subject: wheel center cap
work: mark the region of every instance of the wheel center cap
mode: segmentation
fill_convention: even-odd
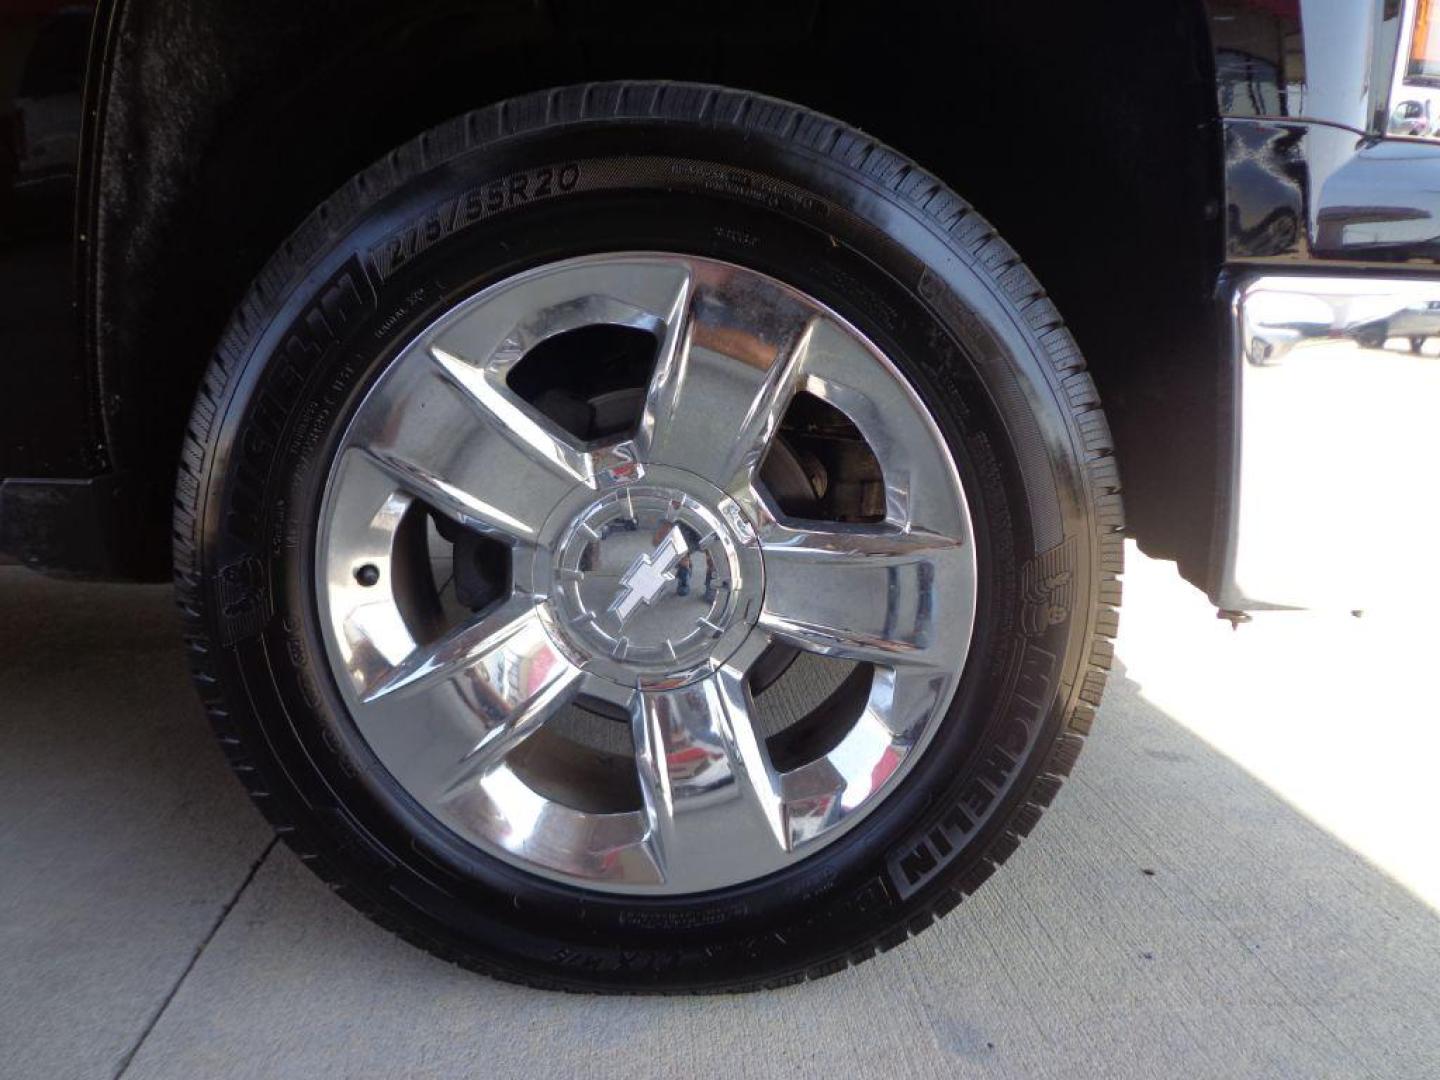
[[[744,637],[758,613],[762,590],[763,565],[753,528],[735,501],[696,478],[682,486],[642,483],[611,490],[581,510],[557,544],[553,572],[552,608],[556,626],[591,671],[628,685],[677,684],[706,673],[725,660]]]

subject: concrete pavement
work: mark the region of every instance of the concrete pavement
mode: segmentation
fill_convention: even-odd
[[[1034,834],[986,888],[918,939],[853,971],[785,991],[720,999],[604,999],[533,992],[474,977],[413,950],[352,912],[272,841],[215,750],[187,682],[167,589],[61,584],[0,568],[0,1077],[626,1076],[1369,1077],[1440,1077],[1440,784],[1440,706],[1411,674],[1428,670],[1438,637],[1422,617],[1271,615],[1233,634],[1167,566],[1132,556],[1117,673],[1078,771]]]

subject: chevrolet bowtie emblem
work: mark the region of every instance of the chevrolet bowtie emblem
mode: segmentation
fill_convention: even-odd
[[[678,524],[673,526],[652,552],[638,556],[620,579],[620,589],[608,610],[623,623],[641,604],[652,605],[667,584],[675,578],[674,568],[688,554],[689,548]]]

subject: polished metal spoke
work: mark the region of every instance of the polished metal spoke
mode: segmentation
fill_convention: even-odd
[[[557,335],[588,326],[614,325],[649,331],[660,339],[661,363],[677,349],[691,288],[690,270],[681,262],[636,257],[616,260],[602,269],[582,263],[503,289],[457,311],[430,335],[429,352],[446,376],[467,393],[479,416],[571,482],[593,488],[605,485],[613,470],[626,470],[637,456],[629,441],[596,447],[582,445],[518,397],[507,385],[508,374],[535,346]]]
[[[759,288],[753,275],[710,269],[695,272],[693,292],[680,325],[671,327],[649,387],[634,447],[640,459],[685,469],[732,493],[751,481],[794,393],[817,321],[813,311],[780,288]]]
[[[514,670],[545,638],[532,602],[528,597],[517,597],[509,600],[492,612],[449,632],[435,642],[419,646],[382,676],[371,681],[361,696],[368,703],[389,695],[412,693],[435,681],[449,679],[462,669],[474,669],[474,674],[486,684],[514,676]]]
[[[742,674],[733,667],[678,689],[646,691],[637,695],[631,710],[638,771],[650,826],[650,844],[665,884],[668,888],[696,891],[729,881],[748,867],[775,863],[777,854],[788,848],[789,838],[776,777],[753,726]]]
[[[442,515],[466,527],[485,533],[522,541],[534,539],[549,507],[543,501],[524,497],[524,492],[500,505],[477,496],[431,472],[424,466],[400,457],[391,449],[357,448],[366,463],[387,474],[400,490],[406,491]]]
[[[506,367],[498,364],[485,367],[469,362],[434,345],[431,351],[441,370],[467,395],[480,417],[502,436],[507,437],[521,454],[548,467],[567,482],[594,488],[603,483],[608,470],[625,467],[635,459],[626,445],[586,449],[514,394],[504,382]]]
[[[957,536],[967,534],[968,519],[949,455],[936,449],[944,443],[933,421],[911,387],[882,355],[853,329],[832,318],[819,321],[812,333],[798,387],[831,405],[854,423],[883,471],[885,520],[895,527]]]
[[[405,491],[460,524],[513,542],[533,543],[547,515],[575,486],[574,480],[556,471],[527,444],[509,437],[498,424],[478,423],[468,394],[444,376],[436,365],[414,365],[376,389],[372,406],[363,411],[347,435],[337,500],[344,503],[360,497],[359,489],[376,490],[364,472],[383,472],[390,490]]]
[[[777,638],[821,655],[887,665],[928,664],[945,661],[936,655],[936,646],[945,643],[947,625],[968,625],[972,600],[968,577],[969,554],[958,539],[925,532],[907,532],[887,526],[824,526],[817,522],[804,529],[771,523],[760,532],[767,569],[767,589],[759,624]]]
[[[512,599],[488,614],[454,630],[437,641],[419,646],[390,669],[377,671],[362,692],[356,719],[363,733],[384,743],[410,736],[419,729],[430,733],[431,742],[422,767],[411,768],[409,779],[443,798],[485,774],[575,695],[582,672],[556,649],[529,600]]]

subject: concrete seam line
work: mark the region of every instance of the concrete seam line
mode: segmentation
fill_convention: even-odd
[[[112,1080],[121,1080],[141,1047],[151,1033],[208,946],[238,901],[255,877],[260,867],[278,842],[278,837],[272,837],[250,867],[237,888],[223,905],[218,915],[194,950],[184,968],[173,985],[144,1025],[135,1041],[118,1062]]]

